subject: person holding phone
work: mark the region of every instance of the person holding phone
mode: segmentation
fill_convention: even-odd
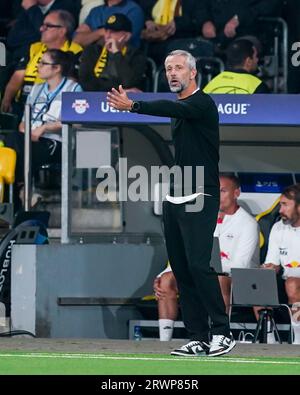
[[[143,86],[146,64],[146,57],[141,51],[131,46],[129,42],[132,35],[132,23],[125,15],[116,13],[108,18],[104,27],[105,31],[104,38],[104,42],[101,38],[97,43],[89,45],[84,51],[81,58],[79,72],[79,80],[84,90],[91,91],[107,91],[122,84],[125,90],[136,91],[140,91]]]

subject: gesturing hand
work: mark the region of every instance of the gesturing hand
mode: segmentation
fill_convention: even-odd
[[[119,85],[119,90],[118,90],[114,88],[113,87],[111,91],[107,93],[107,100],[109,105],[114,108],[120,110],[130,110],[133,102],[133,100],[129,99],[125,91],[122,86],[123,85]]]
[[[111,38],[106,41],[105,46],[107,48],[108,52],[110,52],[114,54],[120,51],[120,50],[117,44],[117,40],[113,38]]]

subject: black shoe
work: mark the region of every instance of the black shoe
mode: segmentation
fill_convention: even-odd
[[[180,348],[175,350],[171,352],[171,355],[184,356],[205,356],[209,354],[209,351],[210,347],[207,343],[199,341],[190,341],[190,342]]]

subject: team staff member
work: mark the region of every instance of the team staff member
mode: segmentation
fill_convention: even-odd
[[[236,345],[230,333],[229,322],[216,273],[209,266],[214,232],[219,206],[219,179],[218,175],[219,141],[218,112],[213,100],[198,89],[195,78],[197,73],[195,59],[189,52],[178,50],[170,53],[165,59],[166,74],[171,91],[177,94],[178,101],[161,100],[150,102],[135,102],[129,99],[121,86],[108,93],[108,102],[113,108],[157,116],[172,117],[171,126],[175,149],[175,164],[183,171],[186,166],[190,166],[194,171],[193,176],[188,185],[185,178],[183,185],[173,183],[164,203],[163,213],[166,243],[169,257],[177,281],[182,303],[183,320],[192,340],[180,348],[173,351],[173,355],[193,356],[202,355],[221,355],[230,351]],[[204,183],[198,184],[196,168],[204,168]],[[213,336],[210,344],[209,333]],[[209,316],[211,320],[211,327],[208,321]]]
[[[229,44],[226,52],[227,56],[227,70],[219,74],[208,83],[203,90],[205,93],[228,94],[246,94],[269,93],[269,89],[265,83],[255,75],[258,65],[258,53],[257,49],[249,39],[238,39]]]
[[[273,225],[270,235],[267,254],[263,268],[276,270],[277,273],[281,269],[283,270],[282,277],[285,282],[285,289],[288,299],[288,303],[291,305],[295,304],[291,321],[294,333],[293,344],[300,344],[300,280],[300,184],[296,184],[286,188],[283,192],[280,201],[280,212],[281,220]],[[261,309],[255,308],[256,312]]]

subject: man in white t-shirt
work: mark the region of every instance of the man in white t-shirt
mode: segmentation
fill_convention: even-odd
[[[219,276],[220,285],[227,311],[229,310],[230,301],[231,279],[231,268],[247,268],[259,266],[259,228],[255,219],[241,207],[238,206],[237,200],[240,194],[240,183],[236,176],[229,174],[224,174],[220,176],[220,203],[219,214],[214,236],[219,238],[221,253],[222,268],[225,275]],[[177,293],[178,293],[176,281],[170,265],[154,279],[154,288],[155,294],[158,300],[160,340],[166,341],[172,339],[173,328],[178,312]]]
[[[296,184],[286,188],[282,194],[280,201],[280,212],[281,220],[273,225],[269,238],[268,250],[263,268],[276,270],[277,274],[282,267],[283,271],[282,277],[285,281],[285,289],[288,299],[289,304],[294,305],[292,310],[293,314],[292,319],[292,324],[294,332],[294,344],[300,344],[300,184]]]

